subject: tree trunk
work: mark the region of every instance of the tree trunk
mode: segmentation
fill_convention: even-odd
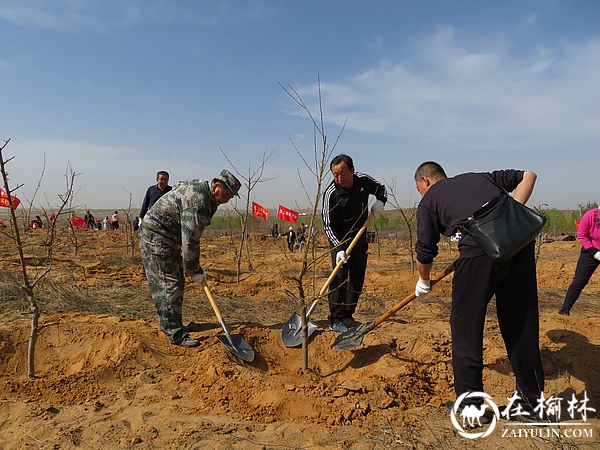
[[[301,309],[302,329],[302,373],[305,374],[308,369],[308,347],[309,349],[308,340],[309,336],[308,335],[308,330],[307,311],[306,304],[304,301]]]
[[[35,362],[34,364],[35,347],[38,335],[39,328],[38,328],[40,312],[35,299],[31,295],[29,299],[31,306],[30,310],[31,312],[31,326],[28,347],[28,376],[32,379],[35,375]]]

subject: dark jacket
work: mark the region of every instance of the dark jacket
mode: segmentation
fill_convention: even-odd
[[[332,248],[346,249],[352,239],[365,222],[368,215],[368,205],[369,195],[373,195],[385,204],[388,200],[385,186],[368,175],[355,172],[353,186],[349,189],[341,187],[332,181],[325,191],[323,198],[323,209],[322,216],[324,224],[324,230],[330,242]],[[365,234],[360,238],[366,240]]]
[[[168,185],[162,192],[157,185],[153,185],[148,188],[141,206],[139,217],[142,218],[144,217],[148,210],[155,202],[172,189],[172,186]]]
[[[438,253],[438,243],[440,239],[440,235],[451,236],[457,232],[460,223],[467,219],[485,203],[501,192],[500,186],[509,192],[513,191],[523,178],[524,172],[510,169],[495,171],[488,173],[467,173],[437,181],[426,193],[417,207],[417,241],[415,247],[418,261],[424,264],[430,264]],[[461,238],[459,242],[460,257],[470,257],[479,256],[484,254],[471,237],[467,235]]]

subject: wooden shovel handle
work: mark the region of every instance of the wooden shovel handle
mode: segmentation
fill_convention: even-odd
[[[355,246],[362,235],[366,230],[370,222],[374,216],[373,210],[371,211],[365,222],[351,242],[346,250],[346,255],[350,254],[350,253]],[[319,297],[324,295],[328,290],[330,285],[344,263],[341,261],[339,261],[321,289],[319,293]]]
[[[210,290],[207,285],[205,280],[202,280],[204,290],[209,300],[218,320],[221,324],[222,320],[222,316],[214,298]]]
[[[400,302],[398,303],[391,309],[378,318],[374,323],[375,327],[379,325],[393,315],[398,311],[409,303],[417,297],[414,292],[408,296]],[[438,282],[454,271],[454,266],[452,262],[441,272],[437,274],[431,278],[431,286],[435,285]]]

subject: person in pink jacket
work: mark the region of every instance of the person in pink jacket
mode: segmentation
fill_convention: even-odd
[[[583,216],[578,227],[577,236],[582,246],[581,252],[576,267],[575,273],[572,282],[568,289],[559,314],[569,316],[571,309],[600,263],[600,208],[596,207],[586,212]]]

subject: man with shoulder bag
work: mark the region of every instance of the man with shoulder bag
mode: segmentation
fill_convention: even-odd
[[[524,205],[530,198],[537,176],[534,172],[519,170],[500,170],[487,173],[465,173],[449,178],[437,162],[428,161],[420,165],[415,172],[416,187],[422,197],[417,210],[417,236],[416,249],[419,278],[415,290],[416,297],[431,293],[430,276],[434,259],[438,254],[439,235],[459,237],[459,257],[454,263],[454,277],[452,289],[452,307],[450,319],[452,338],[452,356],[456,397],[469,392],[483,392],[483,339],[486,311],[489,302],[495,294],[498,321],[510,362],[515,376],[517,400],[506,413],[522,412],[517,417],[523,421],[540,419],[533,412],[544,389],[544,376],[539,348],[539,319],[534,237],[529,241],[525,240],[506,260],[494,260],[488,256],[472,236],[464,233],[464,224],[473,214],[505,191],[514,192],[513,199]],[[460,406],[481,405],[484,399],[466,397]],[[447,402],[446,407],[452,409],[455,402]]]

